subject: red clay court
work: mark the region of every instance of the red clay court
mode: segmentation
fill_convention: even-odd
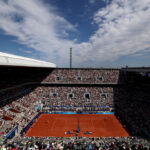
[[[78,127],[80,123],[80,133],[78,133],[79,138],[80,137],[82,136],[89,137],[107,137],[114,136],[121,137],[125,137],[129,136],[129,134],[126,130],[115,116],[116,115],[106,115],[86,114],[68,115],[62,114],[42,114],[28,131],[25,136],[38,136],[43,137],[47,136],[52,137],[72,137],[76,135],[77,133]],[[66,134],[64,133],[68,131],[70,131],[74,133],[75,134]],[[92,132],[92,134],[85,134],[86,131]]]

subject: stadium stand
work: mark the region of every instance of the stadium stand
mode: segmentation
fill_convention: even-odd
[[[118,149],[145,150],[150,148],[149,140],[150,136],[150,129],[149,125],[150,121],[150,112],[149,108],[150,104],[149,99],[150,99],[149,88],[150,79],[149,75],[150,69],[148,68],[146,72],[136,71],[121,69],[93,69],[71,68],[73,69],[65,68],[49,68],[31,67],[1,66],[0,81],[0,139],[1,143],[0,148],[3,149],[68,149],[102,149],[100,150],[108,149]],[[130,134],[132,136],[126,137],[95,137],[91,138],[85,137],[43,137],[42,139],[38,137],[22,137],[25,133],[25,129],[30,126],[30,122],[34,123],[40,112],[49,112],[53,113],[58,112],[78,112],[79,109],[80,113],[85,112],[92,113],[94,114],[100,112],[114,112],[117,117]]]
[[[66,83],[79,83],[96,84],[100,84],[104,83],[104,84],[108,83],[109,84],[118,83],[119,71],[118,69],[78,69],[66,69],[60,68],[62,69],[56,69],[51,72],[43,81],[46,82]]]

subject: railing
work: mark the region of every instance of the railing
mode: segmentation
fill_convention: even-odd
[[[103,115],[106,114],[110,115],[114,115],[114,112],[98,112],[94,113],[96,112],[92,112],[88,111],[90,112],[84,112],[80,113],[81,114],[99,114]],[[79,114],[78,112],[61,112],[57,111],[55,112],[45,112],[43,113],[50,114]]]
[[[9,132],[6,136],[4,140],[4,144],[7,140],[8,139],[9,139],[13,138],[18,130],[18,126],[17,126]]]

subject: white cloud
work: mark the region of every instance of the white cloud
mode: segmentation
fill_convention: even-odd
[[[67,66],[69,59],[69,48],[73,46],[73,60],[76,65],[80,66],[80,64],[87,62],[91,62],[95,61],[99,63],[107,61],[113,61],[121,56],[133,54],[139,52],[141,52],[146,49],[150,49],[150,32],[149,28],[150,24],[150,0],[134,0],[136,1],[128,0],[114,0],[105,8],[101,9],[94,15],[93,22],[97,24],[98,28],[94,35],[92,35],[87,42],[76,44],[74,40],[68,40],[63,37],[69,36],[70,31],[75,32],[77,27],[70,23],[64,18],[60,16],[55,12],[53,12],[53,8],[45,6],[41,1],[37,0],[8,0],[8,3],[1,0],[0,3],[0,28],[4,30],[7,34],[12,35],[18,38],[18,42],[25,44],[29,47],[33,48],[38,51],[45,53],[50,61],[55,63],[61,66]],[[17,18],[20,21],[16,21]]]
[[[48,56],[50,60],[56,62],[54,63],[61,64],[62,62],[66,63],[65,60],[68,54],[68,50],[70,46],[73,46],[74,42],[60,38],[61,37],[67,36],[69,35],[68,31],[76,31],[76,27],[70,23],[62,17],[57,15],[56,13],[52,12],[52,10],[49,6],[49,8],[38,0],[32,0],[28,1],[24,0],[8,0],[8,4],[6,1],[0,1],[0,28],[4,30],[6,34],[12,35],[18,38],[18,42],[26,45],[36,50],[44,53]],[[55,54],[56,56],[56,51],[58,51],[59,60],[56,61]],[[17,21],[15,20],[18,19]]]
[[[98,29],[95,33],[95,34],[90,37],[90,40],[86,43],[79,45],[82,47],[87,50],[83,54],[81,51],[80,55],[83,57],[86,52],[87,56],[87,59],[95,61],[103,62],[106,61],[111,61],[115,60],[120,57],[120,56],[133,54],[137,52],[141,52],[146,49],[150,49],[150,32],[149,28],[150,24],[150,1],[148,0],[138,0],[134,1],[130,0],[123,1],[125,0],[113,0],[107,7],[99,10],[94,16],[94,22],[98,25]]]

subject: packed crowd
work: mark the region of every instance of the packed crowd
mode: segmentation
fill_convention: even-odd
[[[42,96],[41,97],[43,105],[46,109],[55,110],[76,111],[76,109],[80,107],[84,111],[106,111],[104,110],[110,111],[110,109],[112,109],[114,105],[113,100],[113,88],[109,87],[66,87],[41,87],[37,88],[38,93],[42,93],[38,95]]]
[[[16,138],[12,141],[10,141],[6,144],[5,145],[1,145],[0,148],[3,150],[28,150],[149,150],[150,148],[150,142],[146,140],[140,138],[130,137],[113,137],[93,138],[87,138],[83,137],[77,138],[78,137],[66,138],[49,138],[51,137],[43,138],[34,137],[30,138],[25,137],[23,138]]]
[[[10,101],[12,96],[12,98],[18,95],[22,95],[20,94],[24,93],[25,88],[24,87],[20,87],[18,88],[14,88],[10,90],[0,90],[0,101],[1,99],[0,107],[2,107],[9,103],[8,101]]]
[[[143,86],[129,85],[129,86],[124,87],[120,88],[116,88],[114,91],[114,94],[116,98],[114,104],[115,102],[115,105],[117,113],[126,125],[128,125],[128,129],[129,128],[132,135],[139,135],[143,134],[149,136],[150,138],[150,125],[149,127],[150,121],[150,108],[149,110],[150,103],[149,99],[150,101],[149,87]]]
[[[69,69],[57,68],[53,69],[39,68],[17,68],[7,67],[1,69],[3,70],[0,75],[1,80],[0,89],[5,89],[16,86],[26,84],[35,83],[40,83],[44,82],[49,83],[76,83],[95,84],[117,84],[119,80],[122,81],[119,78],[119,74],[120,70],[118,69]],[[10,77],[11,75],[11,79]]]
[[[36,96],[34,91],[27,94],[28,95],[24,95],[27,91],[27,89],[26,89],[20,98],[17,98],[17,100],[13,101],[13,99],[10,99],[10,101],[4,101],[3,99],[2,103],[5,103],[5,107],[1,107],[0,117],[1,115],[0,119],[2,123],[2,125],[0,127],[0,138],[2,138],[4,139],[7,134],[13,129],[17,126],[19,127],[19,128],[18,132],[22,130],[31,120],[37,113],[35,109],[39,104],[39,101],[37,101],[37,96]],[[28,91],[29,93],[29,89]]]
[[[89,83],[93,84],[108,83],[118,83],[119,75],[119,70],[115,69],[55,69],[42,81],[44,82],[48,82],[65,83]]]

